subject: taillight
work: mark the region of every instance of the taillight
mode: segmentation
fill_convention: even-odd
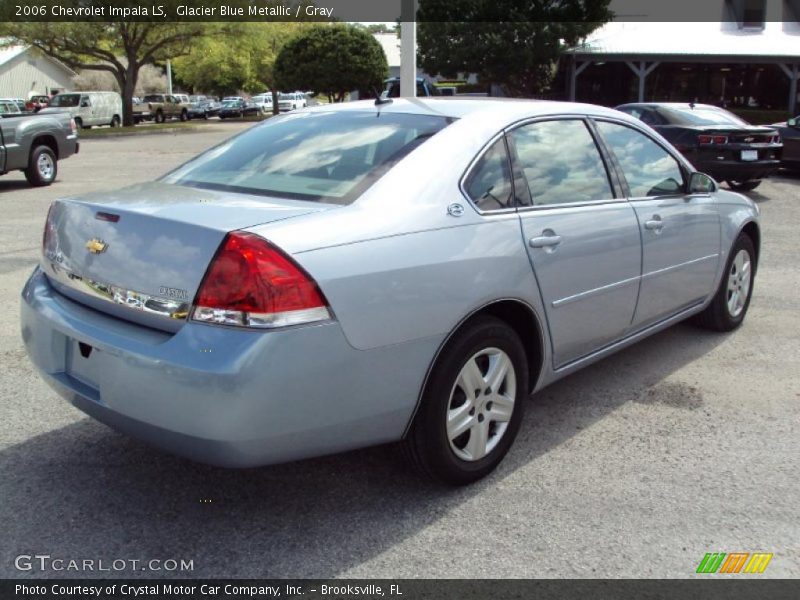
[[[200,322],[257,328],[272,328],[307,323],[329,319],[330,315],[325,298],[312,278],[290,258],[263,238],[247,232],[232,232],[227,235],[206,273],[196,297],[192,314],[193,319]]]
[[[728,140],[727,136],[717,135],[698,135],[697,141],[701,145],[708,145],[712,144],[719,145],[727,144]]]
[[[70,120],[70,125],[71,131],[73,135],[77,134],[77,125],[73,117]]]
[[[55,225],[52,220],[53,204],[51,204],[48,210],[47,216],[43,233],[42,244],[42,251],[45,258],[52,259],[56,254],[54,245],[56,237],[55,234]]]
[[[776,134],[772,136],[770,140],[770,143],[775,144],[780,144],[781,142],[781,138],[779,134]]]

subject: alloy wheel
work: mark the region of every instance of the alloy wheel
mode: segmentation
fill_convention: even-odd
[[[749,294],[752,276],[750,254],[744,249],[740,249],[732,262],[728,277],[727,296],[727,305],[730,316],[736,318],[743,311]]]
[[[479,460],[491,453],[505,434],[513,413],[516,395],[516,375],[512,361],[506,353],[497,348],[486,348],[473,355],[462,368],[452,389],[448,405],[446,427],[450,448],[458,458],[470,462]]]

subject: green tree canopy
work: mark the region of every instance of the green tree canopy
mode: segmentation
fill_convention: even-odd
[[[238,92],[258,93],[274,87],[273,65],[280,49],[287,40],[309,25],[295,22],[241,22],[228,24],[223,28],[215,28],[202,38],[197,39],[187,54],[173,62],[173,71],[176,78],[196,91],[200,91],[222,96]]]
[[[188,51],[191,41],[204,32],[206,25],[202,23],[148,22],[9,22],[3,24],[2,33],[10,37],[10,42],[33,46],[75,70],[93,70],[110,72],[114,75],[123,99],[123,124],[133,125],[132,100],[141,66],[175,57]]]
[[[354,90],[363,91],[382,87],[382,82],[388,72],[388,63],[382,48],[375,38],[362,28],[344,24],[314,25],[290,40],[280,51],[275,62],[275,79],[278,86],[286,90],[311,90],[325,94],[333,101],[343,101],[347,92]]]
[[[608,7],[610,0],[538,0],[523,2],[516,0],[472,0],[468,2],[454,2],[450,0],[420,0],[417,41],[420,66],[428,73],[454,77],[461,73],[476,73],[482,83],[501,85],[509,96],[526,96],[544,91],[552,81],[559,57],[564,47],[574,45],[612,17]]]

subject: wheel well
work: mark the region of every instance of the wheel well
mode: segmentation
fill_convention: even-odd
[[[524,347],[528,361],[529,377],[529,392],[533,391],[541,373],[543,362],[543,332],[538,319],[533,310],[525,303],[515,300],[501,300],[486,306],[470,316],[467,322],[478,315],[491,315],[504,321],[517,333]]]
[[[749,236],[753,244],[755,251],[755,259],[756,267],[758,264],[760,249],[760,231],[758,226],[755,222],[751,222],[747,223],[742,230],[742,234],[743,233]]]
[[[39,146],[44,145],[50,148],[58,160],[59,156],[58,144],[54,137],[49,135],[44,135],[38,136],[33,140],[31,147],[31,151],[32,150]]]

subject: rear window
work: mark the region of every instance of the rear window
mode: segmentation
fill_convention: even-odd
[[[80,94],[60,94],[53,97],[48,106],[55,107],[77,107],[79,104]]]
[[[666,115],[670,123],[681,125],[733,126],[737,127],[748,126],[748,123],[731,113],[722,109],[716,109],[711,107],[681,108],[670,107],[668,108],[658,108],[662,114]]]
[[[179,185],[349,205],[397,161],[450,123],[451,119],[439,116],[352,111],[307,113],[276,117],[208,151],[167,176],[163,180]]]

